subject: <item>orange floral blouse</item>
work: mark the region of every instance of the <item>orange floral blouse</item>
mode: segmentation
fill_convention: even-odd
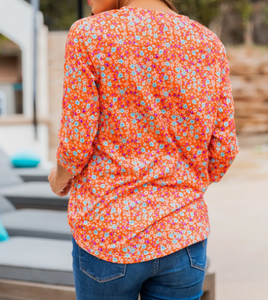
[[[64,69],[64,89],[61,125],[59,132],[60,144],[57,151],[57,160],[74,178],[68,208],[68,221],[73,236],[80,247],[94,256],[106,261],[123,264],[137,263],[165,256],[208,237],[210,230],[207,207],[202,197],[211,182],[218,182],[225,174],[238,152],[238,145],[235,130],[234,107],[225,48],[217,36],[205,27],[183,15],[177,15],[130,6],[125,6],[120,9],[105,12],[79,20],[72,25],[67,39]]]

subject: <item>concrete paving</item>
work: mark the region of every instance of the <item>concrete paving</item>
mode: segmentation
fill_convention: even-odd
[[[211,227],[211,232],[208,242],[208,254],[211,262],[210,270],[216,272],[216,300],[261,300],[268,299],[267,291],[268,281],[268,170],[268,152],[264,153],[257,153],[255,147],[258,143],[258,138],[245,141],[241,138],[240,152],[235,161],[225,176],[220,183],[212,184],[205,195],[205,201],[208,206],[209,215]]]

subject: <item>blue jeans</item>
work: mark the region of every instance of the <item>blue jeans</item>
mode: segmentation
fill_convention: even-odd
[[[148,261],[139,263],[127,264],[122,264],[107,262],[92,255],[78,246],[73,237],[72,239],[73,243],[73,266],[75,286],[77,300],[138,300],[139,293],[142,300],[200,300],[203,293],[202,288],[205,276],[205,272],[207,256],[207,239],[189,246],[169,255]]]

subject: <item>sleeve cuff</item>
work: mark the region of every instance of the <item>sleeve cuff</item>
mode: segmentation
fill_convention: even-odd
[[[57,150],[56,154],[56,158],[58,162],[66,171],[73,176],[75,176],[79,174],[82,170],[84,168],[76,168],[76,167],[73,161],[71,162],[68,161],[68,156],[61,147],[58,147]]]

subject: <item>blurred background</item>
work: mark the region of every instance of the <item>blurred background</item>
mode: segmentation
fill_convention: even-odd
[[[268,222],[268,91],[268,0],[183,0],[175,2],[180,13],[198,21],[215,32],[225,45],[230,66],[230,74],[235,104],[236,127],[240,146],[240,152],[232,167],[221,182],[211,186],[205,197],[208,206],[212,230],[208,246],[208,252],[210,260],[210,270],[216,274],[216,300],[223,300],[260,300],[267,299],[268,265],[268,240],[267,236]],[[10,158],[16,159],[18,154],[35,157],[37,169],[49,170],[55,162],[55,154],[58,143],[58,131],[60,122],[63,75],[64,49],[68,31],[74,21],[91,13],[86,1],[72,0],[40,0],[40,6],[35,16],[35,28],[33,18],[34,12],[32,0],[0,0],[0,149]]]

